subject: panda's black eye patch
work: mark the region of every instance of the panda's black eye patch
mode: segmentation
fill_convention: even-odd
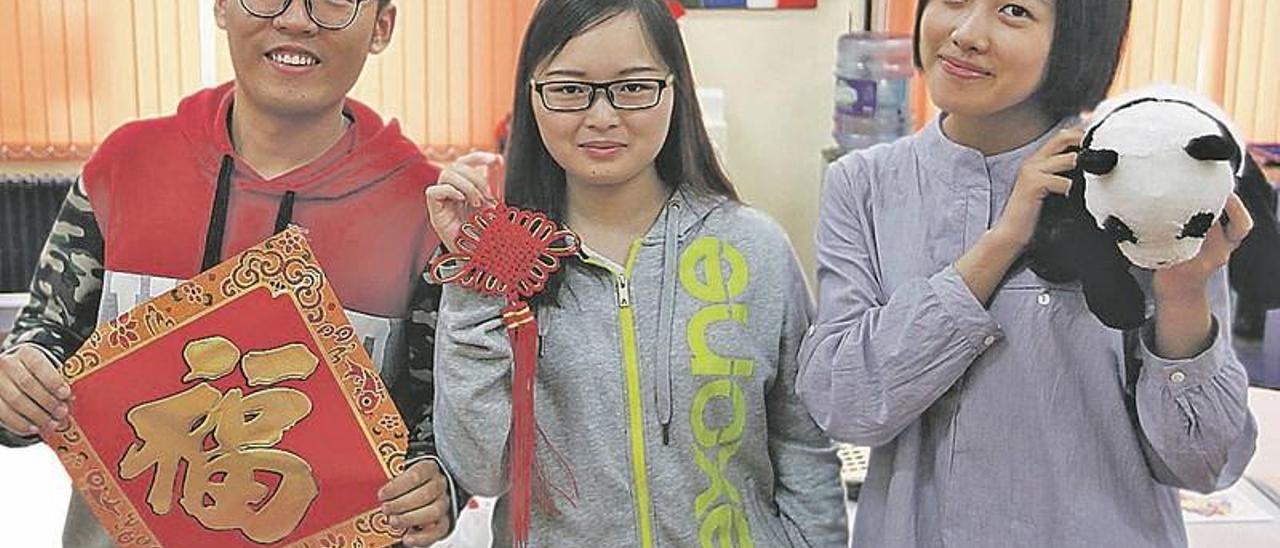
[[[1181,233],[1178,237],[1179,239],[1194,238],[1204,238],[1213,224],[1215,217],[1212,213],[1199,213],[1191,218],[1184,226]]]
[[[1191,140],[1183,149],[1193,158],[1202,161],[1229,161],[1235,153],[1235,147],[1220,135],[1205,135]]]
[[[1114,216],[1109,216],[1104,225],[1104,230],[1116,243],[1127,242],[1137,244],[1137,239],[1131,228],[1126,225],[1123,221]]]
[[[1091,174],[1099,176],[1111,173],[1114,169],[1118,162],[1118,155],[1115,151],[1104,149],[1087,149],[1080,152],[1077,158],[1077,166],[1084,171]]]

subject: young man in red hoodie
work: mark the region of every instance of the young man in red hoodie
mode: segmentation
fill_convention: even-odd
[[[47,244],[31,287],[31,300],[18,319],[0,360],[0,442],[12,446],[35,443],[33,435],[63,423],[73,402],[56,366],[77,350],[95,327],[294,223],[306,228],[316,254],[413,433],[408,470],[378,492],[393,525],[406,528],[405,546],[426,546],[443,537],[451,526],[456,494],[435,458],[431,429],[431,363],[435,294],[421,276],[436,245],[422,195],[439,174],[393,122],[386,125],[370,108],[347,98],[368,57],[388,46],[397,15],[389,0],[216,0],[216,21],[227,33],[236,81],[184,98],[175,116],[126,124],[111,135],[85,165],[79,181],[69,194]],[[64,533],[64,546],[109,547],[113,543],[78,496],[73,497]]]

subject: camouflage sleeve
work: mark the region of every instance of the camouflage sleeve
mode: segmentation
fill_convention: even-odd
[[[429,282],[425,272],[418,279],[411,301],[410,316],[405,328],[408,351],[407,368],[391,386],[391,394],[410,431],[409,451],[406,460],[413,460],[429,456],[433,458],[437,455],[433,426],[434,379],[433,369],[436,327],[442,290],[441,286]],[[454,513],[463,508],[470,496],[450,480],[453,491]]]
[[[391,385],[392,396],[410,431],[409,458],[435,454],[432,414],[434,392],[433,379],[433,368],[435,331],[441,288],[429,283],[420,277],[413,290],[409,317],[405,327],[405,339],[407,343],[407,366],[400,375]]]
[[[65,360],[80,347],[96,326],[96,317],[102,289],[103,271],[103,239],[81,181],[77,181],[68,194],[56,219],[41,254],[29,291],[29,301],[16,318],[12,332],[0,348],[7,349],[21,343],[35,343],[60,361]]]
[[[103,240],[88,199],[78,181],[68,193],[44,246],[29,291],[29,300],[16,319],[11,333],[0,347],[0,351],[7,351],[19,344],[27,343],[36,345],[56,363],[62,362],[79,348],[95,327],[103,275]],[[34,444],[38,438],[16,436],[0,427],[0,445],[20,446]]]

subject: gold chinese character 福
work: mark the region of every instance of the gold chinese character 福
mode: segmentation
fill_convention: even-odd
[[[224,337],[210,337],[187,343],[182,356],[189,369],[183,381],[201,380],[199,384],[177,394],[135,406],[126,414],[137,438],[118,465],[121,477],[130,481],[153,467],[155,472],[146,501],[157,515],[167,515],[172,509],[174,485],[181,462],[186,464],[179,503],[184,511],[211,530],[241,530],[245,536],[259,543],[272,543],[294,531],[319,493],[310,465],[296,454],[274,448],[286,432],[309,415],[313,404],[303,392],[290,388],[267,388],[245,395],[239,387],[223,393],[206,382],[227,376],[239,365],[250,386],[268,386],[290,379],[304,380],[315,372],[319,359],[303,344],[292,344],[266,350],[243,353]]]

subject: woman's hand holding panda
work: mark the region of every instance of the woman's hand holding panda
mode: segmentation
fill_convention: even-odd
[[[1008,271],[1030,242],[1034,233],[1045,198],[1054,194],[1065,195],[1071,187],[1071,179],[1058,174],[1074,169],[1077,158],[1077,149],[1083,137],[1081,128],[1070,128],[1056,134],[1040,149],[1023,162],[1009,200],[1000,219],[978,242],[956,261],[954,267],[969,289],[980,302],[987,303]]]
[[[1153,288],[1158,299],[1162,294],[1175,295],[1179,293],[1190,294],[1202,294],[1208,281],[1217,271],[1228,263],[1231,255],[1253,228],[1254,224],[1252,217],[1238,196],[1233,192],[1229,197],[1219,221],[1206,236],[1205,241],[1196,257],[1167,269],[1155,271],[1154,276]]]
[[[1156,353],[1168,359],[1180,359],[1192,357],[1204,351],[1213,343],[1213,322],[1210,310],[1208,286],[1215,273],[1227,264],[1231,255],[1253,228],[1253,219],[1238,196],[1232,192],[1223,211],[1222,222],[1216,224],[1209,232],[1198,254],[1192,259],[1167,269],[1154,271],[1152,289],[1156,307],[1155,324]],[[1230,318],[1219,318],[1219,321],[1230,321]]]
[[[1021,167],[1013,190],[1002,216],[991,231],[1016,247],[1019,254],[1028,244],[1033,237],[1044,199],[1053,194],[1066,195],[1073,182],[1060,174],[1076,168],[1077,150],[1084,135],[1083,128],[1073,127],[1061,131],[1050,139],[1043,147],[1025,160]]]

